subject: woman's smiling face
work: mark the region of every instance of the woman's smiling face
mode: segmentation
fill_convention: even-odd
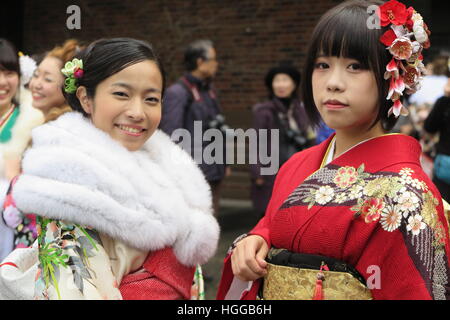
[[[19,78],[18,74],[14,71],[12,71],[0,68],[0,106],[2,109],[10,107],[12,101],[18,89],[19,83]]]
[[[46,113],[52,108],[61,106],[65,101],[61,88],[64,81],[64,78],[61,72],[62,65],[62,61],[55,57],[51,56],[47,56],[39,65],[35,71],[29,85],[33,99],[32,106]]]
[[[90,115],[93,125],[107,133],[115,140],[119,142],[130,151],[139,150],[148,139],[156,130],[159,124],[161,117],[162,93],[162,75],[157,65],[152,60],[146,60],[127,67],[98,84],[93,98],[88,97],[84,86],[78,89],[77,94],[84,111]]]

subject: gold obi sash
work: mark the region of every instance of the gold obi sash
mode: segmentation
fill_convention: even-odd
[[[324,300],[372,300],[371,291],[358,279],[349,272],[330,271],[315,269],[287,266],[270,263],[271,254],[269,252],[267,271],[260,294],[264,300],[310,300],[314,297],[317,287],[319,274],[322,280],[320,285]],[[278,249],[275,250],[271,249],[272,254],[281,251]]]

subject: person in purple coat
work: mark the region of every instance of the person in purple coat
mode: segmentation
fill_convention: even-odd
[[[224,143],[223,161],[215,161],[211,164],[203,158],[198,160],[195,154],[203,154],[203,150],[214,141],[205,141],[202,136],[195,135],[196,127],[200,124],[202,133],[209,129],[218,129],[222,131],[226,131],[225,119],[222,113],[212,81],[218,69],[218,64],[216,52],[213,42],[209,40],[197,40],[188,45],[184,53],[184,61],[186,73],[167,89],[164,96],[161,121],[159,127],[163,131],[172,137],[175,142],[180,143],[183,148],[190,153],[198,164],[210,186],[213,196],[213,203],[215,214],[217,214],[221,188],[224,177],[230,174],[230,169],[226,166],[225,145]],[[188,144],[173,133],[178,129],[184,129],[189,132],[191,140]],[[197,148],[202,150],[194,150]]]
[[[272,142],[278,144],[279,156],[279,167],[285,162],[295,153],[311,146],[314,144],[314,136],[302,103],[299,99],[298,90],[300,82],[300,74],[298,70],[291,66],[287,65],[283,65],[270,69],[265,78],[265,84],[268,90],[270,100],[254,105],[252,109],[253,117],[253,127],[257,130],[264,129],[268,129],[266,150],[270,155]],[[258,157],[257,163],[250,165],[251,173],[251,196],[255,212],[260,218],[264,213],[270,198],[276,174],[272,175],[261,175],[261,168],[264,166]],[[279,141],[271,141],[270,130],[279,130]],[[264,147],[259,144],[264,143],[259,141],[258,148]]]

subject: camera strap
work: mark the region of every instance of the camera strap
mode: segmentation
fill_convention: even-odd
[[[202,100],[202,99],[197,87],[193,84],[187,80],[187,78],[183,76],[180,80],[181,80],[180,83],[184,85],[184,86],[191,94],[195,102],[198,102]]]
[[[284,135],[288,136],[287,131],[291,130],[301,135],[303,135],[303,133],[299,126],[297,126],[298,128],[299,129],[291,128],[289,121],[288,116],[286,115],[282,112],[273,108],[271,108],[273,113],[275,117],[275,121],[279,124],[280,130],[281,131],[282,131]]]
[[[186,126],[186,115],[198,108],[203,109],[203,106],[207,103],[200,93],[199,89],[195,83],[190,82],[186,76],[182,76],[178,81],[179,84],[186,89],[189,94],[189,98],[185,106],[184,105],[185,111],[185,117],[184,122]],[[220,109],[217,102],[216,95],[213,89],[209,88],[208,94],[214,104],[214,106],[217,110],[216,112],[220,113]],[[205,114],[206,118],[201,120],[211,121],[214,117],[209,114]]]
[[[195,102],[199,102],[203,100],[198,89],[196,85],[192,83],[184,76],[182,76],[180,80],[181,80],[180,83],[183,84],[186,89],[190,92]],[[209,88],[208,93],[210,97],[212,100],[216,100],[216,95],[213,89]]]

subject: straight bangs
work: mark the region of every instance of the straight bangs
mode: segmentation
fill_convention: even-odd
[[[387,113],[392,103],[386,99],[389,89],[389,82],[384,79],[386,67],[392,57],[379,39],[388,28],[370,28],[370,19],[374,18],[375,12],[372,16],[368,11],[369,5],[380,5],[384,2],[376,1],[346,1],[330,10],[322,16],[315,29],[311,38],[303,72],[302,94],[305,105],[306,111],[311,121],[316,127],[320,125],[321,119],[314,102],[312,88],[312,75],[317,58],[323,56],[329,56],[341,58],[355,59],[360,63],[362,68],[373,72],[377,83],[380,103],[378,115],[373,125],[382,120],[383,128],[388,131],[394,126],[396,120],[387,119]]]
[[[15,71],[20,77],[20,66],[18,56],[14,46],[10,42],[5,39],[0,39],[0,70],[3,71]]]
[[[364,69],[375,71],[377,64],[377,56],[375,53],[379,50],[373,45],[378,42],[379,32],[367,28],[366,22],[369,17],[367,13],[359,8],[354,8],[350,10],[343,11],[339,14],[332,16],[317,26],[317,36],[311,46],[316,49],[313,53],[314,60],[321,56],[332,56],[358,60]]]
[[[20,70],[19,63],[15,61],[11,60],[3,59],[5,58],[0,58],[0,70],[3,71],[11,71],[15,72],[20,75]]]
[[[157,55],[150,44],[145,41],[129,38],[112,38],[110,39],[100,39],[93,42],[89,46],[78,53],[74,57],[83,60],[84,73],[82,77],[77,80],[77,87],[84,86],[86,89],[88,97],[92,98],[95,97],[96,89],[101,82],[128,67],[143,61],[149,60],[155,63],[162,77],[162,89],[161,96],[164,97],[165,81],[165,76],[164,69]],[[80,112],[86,117],[90,117],[84,110],[75,92],[67,92],[63,90],[63,93],[68,103],[73,110]]]
[[[80,80],[80,85],[85,85],[88,89],[88,93],[92,98],[95,94],[95,89],[98,83],[132,65],[148,60],[153,61],[158,67],[162,77],[162,94],[164,94],[166,79],[164,69],[158,57],[149,43],[140,40],[129,38],[113,38],[111,39],[100,39],[92,43],[84,50],[75,56],[87,63],[97,76],[92,76],[93,82],[96,85],[87,85],[82,83],[86,79],[91,79],[91,72],[86,70],[84,78]]]

